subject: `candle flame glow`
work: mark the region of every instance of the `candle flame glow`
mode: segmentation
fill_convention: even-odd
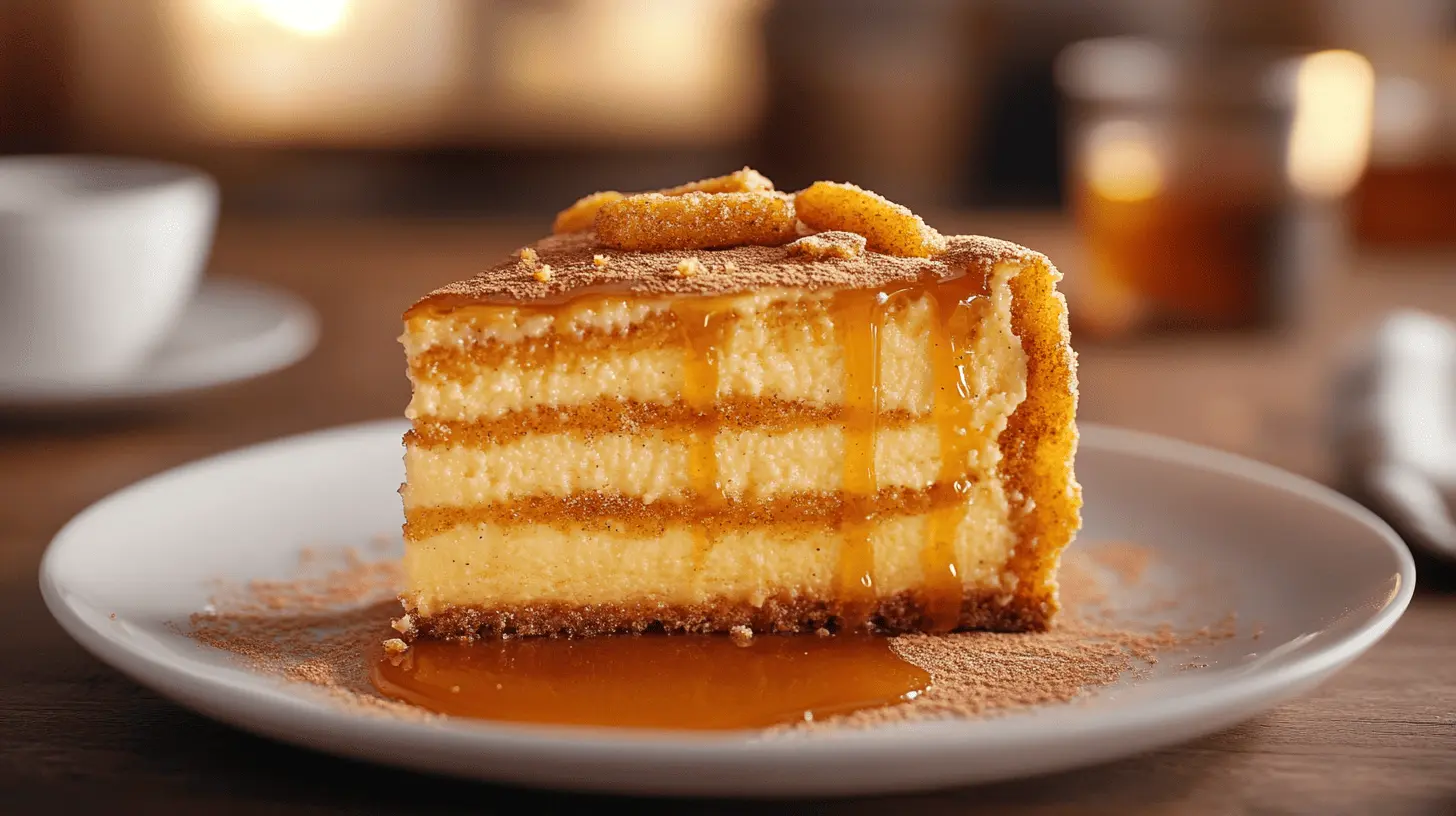
[[[1123,202],[1133,202],[1151,199],[1161,192],[1165,183],[1164,166],[1152,135],[1146,127],[1130,121],[1100,123],[1089,135],[1084,159],[1087,184],[1095,194],[1107,200]]]
[[[1367,163],[1370,150],[1374,99],[1374,74],[1370,63],[1361,55],[1348,51],[1323,51],[1302,59],[1295,78],[1294,120],[1290,133],[1287,157],[1287,170],[1290,182],[1301,193],[1319,198],[1337,198],[1347,193],[1357,182]]]
[[[309,36],[321,36],[334,32],[340,27],[348,13],[351,0],[246,0],[262,16],[277,25],[292,32]]]

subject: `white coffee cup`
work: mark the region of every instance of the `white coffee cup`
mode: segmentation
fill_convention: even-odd
[[[210,247],[218,209],[217,184],[197,170],[161,162],[103,156],[21,156],[0,158],[0,386],[51,383],[100,385],[123,380],[140,366],[173,327],[196,288]]]

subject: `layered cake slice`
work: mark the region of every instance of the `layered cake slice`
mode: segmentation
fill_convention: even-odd
[[[413,389],[406,457],[406,613],[395,625],[408,636],[589,635],[623,631],[828,630],[942,631],[963,628],[1021,631],[1047,628],[1057,608],[1058,559],[1079,525],[1080,492],[1074,478],[1076,376],[1058,273],[1045,256],[984,236],[942,237],[910,212],[856,186],[820,182],[794,195],[775,192],[763,176],[746,171],[657,193],[590,195],[557,218],[558,233],[520,250],[481,274],[434,291],[406,312],[404,342]]]

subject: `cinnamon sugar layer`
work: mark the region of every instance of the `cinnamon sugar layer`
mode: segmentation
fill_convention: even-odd
[[[657,403],[601,398],[585,405],[564,407],[539,406],[531,410],[493,418],[460,421],[420,416],[405,437],[406,444],[433,449],[456,445],[477,448],[505,444],[533,434],[574,434],[587,437],[611,433],[635,433],[652,430],[716,428],[730,430],[784,430],[842,423],[846,412],[842,406],[823,406],[795,400],[743,397],[720,399],[710,411],[696,411],[684,402]],[[878,423],[884,428],[903,428],[920,418],[906,410],[885,410],[878,415]]]
[[[1008,242],[980,236],[949,237],[947,252],[935,258],[907,258],[868,252],[854,258],[807,258],[791,255],[786,246],[743,246],[717,250],[622,251],[603,246],[592,232],[548,236],[532,245],[541,263],[549,264],[553,271],[550,281],[540,281],[522,269],[517,253],[475,276],[437,289],[406,311],[405,318],[428,311],[441,312],[472,304],[522,305],[555,303],[588,292],[659,296],[692,295],[728,295],[773,288],[812,290],[870,288],[929,277],[946,278],[972,271],[984,272],[997,262],[1021,260],[1030,250]],[[705,270],[704,274],[683,277],[676,272],[679,263],[695,257]]]
[[[835,526],[845,514],[848,503],[844,492],[802,493],[761,500],[731,500],[705,510],[703,497],[692,495],[649,502],[640,498],[599,492],[558,496],[540,495],[519,497],[508,502],[462,507],[415,507],[407,510],[404,534],[407,541],[421,541],[465,524],[520,525],[536,524],[579,526],[651,534],[671,523],[689,522],[716,531],[768,526]],[[856,509],[880,517],[919,515],[963,500],[951,483],[922,488],[882,488],[869,502],[859,501]]]

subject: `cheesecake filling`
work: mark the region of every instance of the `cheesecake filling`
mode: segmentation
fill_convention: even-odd
[[[605,398],[662,405],[674,401],[686,385],[685,332],[675,317],[663,329],[658,306],[643,314],[657,315],[629,325],[617,335],[590,334],[591,343],[567,339],[559,343],[540,343],[544,335],[512,345],[489,345],[485,354],[468,341],[477,318],[474,307],[442,315],[424,315],[411,319],[410,328],[434,342],[412,341],[417,350],[409,355],[414,392],[406,413],[410,419],[445,420],[494,419],[542,407],[581,407]],[[714,305],[724,316],[715,399],[772,399],[823,407],[844,404],[844,351],[836,341],[830,299],[827,295],[780,296],[775,300],[760,294],[726,299]],[[925,341],[932,329],[933,306],[924,298],[894,303],[880,328],[879,407],[882,412],[929,413],[933,401],[934,379]],[[636,348],[630,335],[641,328],[664,340]]]
[[[1008,603],[1017,578],[1006,569],[1018,541],[1002,476],[999,438],[1027,392],[1027,356],[1013,326],[1013,282],[1023,265],[1002,261],[950,300],[911,288],[855,295],[853,310],[836,304],[847,293],[761,294],[720,300],[712,386],[703,392],[692,339],[613,354],[610,342],[593,351],[539,342],[564,326],[577,341],[610,332],[617,339],[673,313],[660,302],[613,305],[543,316],[530,309],[473,308],[411,317],[406,335],[416,393],[408,411],[418,429],[406,452],[407,607],[426,617],[461,608],[506,609],[541,603],[760,607],[771,599],[826,599],[849,604],[849,593],[872,605],[935,585],[957,605],[971,589]],[[727,425],[713,406],[730,403],[810,406],[788,426]],[[663,427],[593,425],[603,403],[663,406]],[[462,357],[451,379],[419,363],[448,355]],[[857,345],[858,317],[877,322],[873,349]],[[559,507],[591,513],[591,519],[530,509]],[[861,572],[864,588],[847,591],[842,577]],[[815,506],[833,508],[828,518],[812,520]],[[555,416],[539,432],[542,409]]]
[[[532,434],[508,443],[483,448],[457,444],[440,447],[409,446],[405,460],[411,479],[402,491],[407,507],[468,506],[540,495],[565,496],[594,491],[638,498],[649,504],[664,499],[693,497],[691,470],[692,443],[680,429],[665,429],[639,433],[581,434],[576,433]],[[826,424],[783,431],[761,430],[720,431],[712,442],[722,491],[729,499],[761,499],[790,494],[840,491],[846,434],[840,426]],[[931,422],[880,431],[876,441],[876,467],[881,487],[927,488],[935,482],[940,468],[938,432]]]
[[[621,336],[632,328],[668,311],[667,301],[659,299],[639,299],[616,297],[587,300],[558,310],[533,310],[499,306],[476,306],[460,309],[443,316],[428,314],[415,316],[407,321],[406,332],[400,339],[408,358],[413,359],[432,349],[448,348],[457,350],[492,344],[511,345],[554,333],[575,340],[592,335]]]
[[[405,570],[411,581],[405,604],[425,618],[458,607],[525,607],[536,603],[693,606],[739,604],[757,608],[770,599],[834,599],[838,566],[843,557],[844,539],[833,526],[755,526],[722,532],[705,551],[691,524],[673,523],[650,535],[570,524],[505,525],[486,523],[459,526],[438,535],[412,542],[406,551]],[[920,557],[931,521],[924,514],[883,518],[870,533],[878,597],[888,598],[923,587],[925,578]],[[968,514],[956,534],[957,559],[967,587],[1007,592],[1004,562],[1012,541],[1003,521],[989,511]]]

